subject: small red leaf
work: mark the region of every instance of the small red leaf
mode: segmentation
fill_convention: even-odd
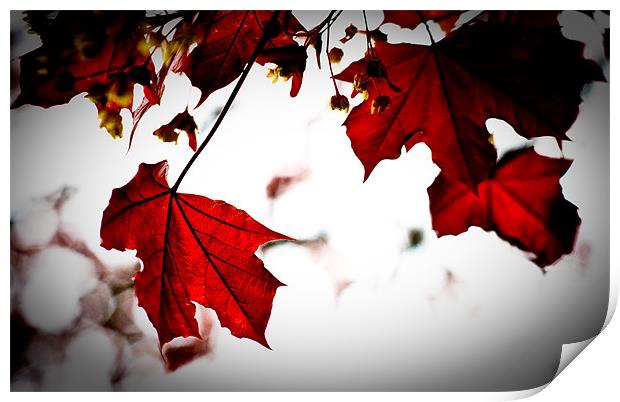
[[[270,71],[269,76],[274,78],[274,83],[279,77],[286,81],[292,77],[292,82],[290,94],[291,98],[297,96],[301,86],[304,72],[306,67],[307,54],[306,47],[296,44],[292,44],[284,47],[268,49],[264,50],[261,55],[257,58],[256,62],[262,65],[269,63],[273,63],[278,66]]]
[[[495,231],[500,238],[521,249],[535,254],[534,262],[542,268],[555,263],[562,255],[570,253],[573,249],[577,231],[581,221],[577,213],[577,207],[564,198],[559,180],[573,162],[565,159],[556,159],[538,155],[531,147],[507,153],[500,161],[487,180],[480,183],[478,187],[479,197],[470,192],[467,187],[440,174],[428,190],[433,227],[438,236],[457,235],[464,232],[471,226],[477,226],[487,231]]]
[[[309,172],[304,169],[294,174],[282,175],[277,175],[272,178],[266,187],[266,192],[267,198],[271,199],[275,199],[279,197],[283,194],[287,192],[293,186],[299,182],[305,180],[309,176]]]
[[[184,132],[188,135],[190,148],[195,152],[197,149],[197,140],[196,136],[199,130],[193,116],[191,116],[186,108],[184,112],[178,114],[168,123],[162,126],[152,134],[156,136],[164,142],[177,142],[180,131]]]
[[[159,336],[160,348],[177,337],[200,337],[193,301],[215,311],[222,325],[228,328],[235,337],[252,339],[266,347],[265,331],[276,289],[283,284],[267,271],[262,261],[253,254],[260,245],[273,240],[289,238],[267,228],[254,220],[246,213],[222,201],[216,201],[202,196],[178,193],[169,187],[166,180],[168,166],[166,160],[155,164],[141,164],[137,174],[128,184],[113,191],[109,204],[103,214],[101,234],[103,248],[120,250],[135,249],[144,267],[135,277],[135,289],[139,303],[146,311]]]

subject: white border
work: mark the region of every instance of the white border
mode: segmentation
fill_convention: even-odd
[[[540,393],[542,388],[517,392],[493,393],[329,393],[322,394],[301,393],[261,393],[250,395],[243,393],[212,393],[207,397],[219,400],[231,400],[251,398],[261,400],[313,400],[320,398],[354,400],[409,400],[419,397],[425,400],[512,400],[534,395],[534,400],[547,401],[586,400],[617,400],[620,392],[617,381],[620,332],[620,325],[617,318],[609,324],[617,304],[619,278],[618,255],[616,247],[611,247],[610,304],[604,331],[574,363],[570,365]],[[337,4],[344,9],[406,9],[410,8],[427,9],[612,9],[612,22],[618,9],[612,1],[568,1],[556,2],[533,0],[522,0],[518,2],[480,1],[410,1],[400,0],[385,2],[358,0],[354,3],[348,1]],[[134,9],[168,9],[172,8],[189,9],[213,8],[300,9],[329,9],[335,5],[334,1],[314,0],[309,8],[307,2],[295,1],[229,1],[225,3],[189,1],[134,1],[129,5]],[[30,0],[9,4],[9,9],[84,9],[88,8],[107,9],[127,9],[127,1],[111,0],[105,2],[83,1],[67,1],[60,4]],[[10,186],[10,152],[9,97],[9,63],[0,63],[3,74],[3,110],[5,114],[5,146],[0,148],[0,161],[8,190]],[[5,269],[2,301],[5,313],[0,334],[1,343],[6,348],[10,346],[9,321],[9,270]],[[47,394],[11,393],[9,397],[17,400],[35,398],[81,399],[86,396],[81,393],[63,393]],[[620,205],[618,195],[619,165],[616,159],[611,157],[611,206]],[[612,118],[610,129],[611,135],[610,151],[614,157],[619,151],[617,118]],[[611,222],[610,241],[612,245],[618,245],[618,211],[612,207],[610,212]],[[3,261],[9,262],[9,227],[7,224],[1,234]],[[113,398],[168,398],[174,396],[167,394],[119,394]],[[5,358],[2,370],[6,394],[10,388],[9,359]],[[616,30],[611,30],[611,53],[616,54],[618,37]],[[5,32],[10,26],[10,14],[8,10],[1,16]],[[616,91],[611,90],[611,110],[617,110]],[[0,201],[5,212],[9,210],[9,196],[3,196]],[[10,47],[5,36],[5,60],[10,60]],[[88,399],[109,398],[108,394],[88,394]],[[583,349],[588,341],[567,348]],[[615,67],[611,65],[610,77],[616,77]],[[197,397],[192,395],[182,395],[183,399]]]

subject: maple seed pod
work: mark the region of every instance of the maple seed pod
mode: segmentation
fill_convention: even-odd
[[[338,64],[341,61],[344,54],[343,50],[339,48],[335,47],[329,51],[328,56],[330,63],[334,64]]]
[[[339,40],[343,43],[346,43],[356,35],[358,31],[357,27],[351,24],[345,29],[345,35],[346,36]]]
[[[160,47],[166,40],[166,36],[159,32],[150,32],[147,38],[146,43],[150,49],[150,47]]]
[[[489,133],[488,141],[491,145],[495,146],[494,134],[493,136],[492,132],[490,135]]]
[[[332,96],[330,100],[330,106],[332,110],[339,110],[343,111],[347,113],[349,109],[349,102],[347,97],[343,95],[339,94],[335,94],[337,95]]]
[[[412,248],[419,246],[422,242],[424,238],[424,234],[422,230],[417,228],[413,228],[409,230],[408,235],[409,247]]]
[[[351,24],[346,28],[345,29],[345,34],[350,37],[354,36],[358,31],[357,27],[352,24]]]
[[[370,77],[379,77],[383,78],[387,76],[386,70],[378,58],[370,58],[370,59],[367,64],[366,69],[366,74]]]
[[[391,99],[387,96],[379,96],[373,100],[371,107],[371,114],[377,114],[382,112],[390,105],[391,101]]]
[[[293,69],[294,69],[292,65],[288,63],[284,63],[283,65],[278,66],[277,71],[278,69],[278,75],[284,79],[285,81],[289,79],[292,75],[293,73]]]
[[[353,91],[352,98],[358,93],[363,93],[364,100],[368,99],[369,94],[368,87],[370,83],[370,79],[367,75],[362,73],[363,74],[357,74],[354,76],[353,87]]]
[[[283,81],[287,81],[293,74],[293,72],[291,66],[287,65],[282,65],[284,66],[276,66],[278,67],[272,69],[270,68],[268,72],[267,77],[269,78],[273,77],[273,79],[272,83],[276,83],[280,77]]]

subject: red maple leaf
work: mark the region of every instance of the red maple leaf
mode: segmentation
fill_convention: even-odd
[[[476,226],[488,231],[495,231],[500,238],[521,249],[533,253],[536,257],[532,260],[542,268],[552,264],[565,254],[570,253],[573,249],[577,231],[581,221],[577,213],[577,207],[564,198],[559,180],[571,165],[572,161],[541,156],[530,147],[507,153],[498,163],[491,173],[488,179],[478,185],[479,198],[464,185],[454,181],[441,174],[435,180],[428,190],[433,227],[438,236],[457,235],[466,231],[470,226]]]
[[[193,36],[201,38],[196,47],[178,66],[177,70],[185,73],[194,86],[198,87],[202,93],[198,106],[213,92],[229,84],[238,77],[249,60],[253,50],[263,35],[264,29],[275,11],[221,11],[201,12],[193,24]],[[278,19],[278,29],[271,33],[271,38],[265,46],[265,51],[275,48],[297,45],[292,36],[304,28],[289,12],[280,12]],[[276,63],[279,60],[268,60]]]
[[[474,192],[477,184],[487,177],[496,160],[496,151],[485,125],[487,118],[500,118],[512,125],[523,137],[552,136],[559,141],[568,139],[565,134],[577,117],[581,89],[586,82],[605,79],[595,63],[582,57],[583,44],[564,38],[558,26],[539,28],[525,24],[493,23],[478,20],[449,33],[444,39],[429,46],[378,42],[364,58],[351,64],[335,78],[354,83],[355,92],[364,92],[368,99],[353,109],[345,122],[353,150],[364,166],[366,179],[381,160],[398,158],[403,147],[409,149],[418,142],[425,142],[431,150],[433,160],[446,176],[465,184]]]
[[[168,164],[164,161],[155,164],[142,164],[134,178],[126,185],[113,191],[109,204],[103,214],[101,230],[102,246],[108,249],[135,249],[144,267],[135,277],[135,289],[139,304],[145,309],[158,334],[161,348],[176,337],[200,337],[198,326],[194,318],[195,310],[194,302],[214,310],[223,326],[229,328],[233,336],[249,338],[268,348],[265,331],[276,289],[283,284],[267,271],[262,261],[253,254],[259,246],[272,240],[289,238],[267,228],[254,220],[246,213],[222,201],[216,201],[202,196],[178,193],[168,185],[166,179]]]
[[[85,92],[97,108],[101,124],[113,137],[121,137],[123,132],[120,111],[124,108],[130,109],[133,102],[133,90],[136,83],[149,87],[152,83],[154,68],[148,51],[144,45],[144,35],[142,24],[145,12],[103,13],[88,11],[60,11],[56,16],[43,12],[30,12],[29,21],[32,29],[41,35],[42,46],[22,56],[20,62],[20,93],[12,107],[28,104],[46,107],[67,103],[75,96]]]

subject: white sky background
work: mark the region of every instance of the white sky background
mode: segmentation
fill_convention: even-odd
[[[137,370],[120,385],[125,389],[158,390],[355,390],[514,389],[531,388],[551,379],[558,362],[561,343],[578,341],[596,334],[604,319],[607,305],[609,257],[609,85],[597,82],[588,88],[578,121],[568,133],[573,142],[564,144],[564,155],[576,160],[562,181],[565,197],[578,206],[582,222],[575,249],[586,243],[593,249],[585,267],[577,255],[566,256],[544,276],[524,253],[491,234],[472,228],[466,234],[437,239],[432,231],[426,190],[438,172],[425,145],[419,145],[397,160],[381,162],[366,183],[362,183],[363,171],[341,124],[346,115],[330,110],[327,103],[333,92],[324,55],[322,71],[317,69],[312,52],[299,96],[289,98],[290,82],[272,85],[265,68],[256,64],[221,128],[183,182],[180,190],[227,201],[273,229],[300,239],[326,232],[338,272],[355,282],[336,299],[331,275],[302,247],[291,245],[271,249],[263,256],[267,269],[288,286],[278,289],[267,333],[272,352],[251,341],[232,337],[227,329],[215,328],[215,352],[167,375],[153,362],[152,371]],[[116,142],[99,126],[95,106],[78,95],[70,104],[46,109],[27,106],[11,112],[11,213],[16,216],[30,205],[30,200],[70,184],[79,190],[66,206],[63,218],[105,261],[114,264],[131,261],[136,253],[107,251],[99,247],[99,224],[112,189],[124,185],[133,177],[140,162],[170,161],[169,183],[174,181],[192,154],[183,134],[177,146],[161,142],[150,133],[200,97],[185,77],[170,77],[162,107],[154,106],[142,120],[131,151],[126,155],[128,138]],[[272,209],[264,191],[272,176],[307,167],[311,175],[275,202]],[[213,111],[226,102],[230,86],[211,96],[194,114],[202,132],[197,139],[202,140],[214,120]],[[502,122],[490,121],[499,153],[526,142]],[[358,36],[344,46],[345,58],[335,72],[362,56],[365,38]],[[345,13],[331,30],[334,45],[350,22],[363,27],[361,12]],[[409,227],[424,228],[425,240],[418,249],[404,251]],[[386,26],[391,41],[408,40],[427,41],[425,36]],[[537,151],[556,157],[560,155],[554,141],[536,140]],[[307,27],[319,21],[326,13],[296,14]],[[447,292],[444,288],[446,270],[453,272],[458,282]],[[595,40],[587,51],[596,60],[601,58],[601,47]],[[369,14],[371,29],[382,19],[380,13]],[[155,333],[141,310],[144,330]],[[578,25],[590,23],[586,16],[572,20]],[[579,33],[586,35],[595,25],[583,25]],[[126,113],[125,130],[128,135],[131,120]],[[342,83],[342,92],[348,95],[351,87]]]

